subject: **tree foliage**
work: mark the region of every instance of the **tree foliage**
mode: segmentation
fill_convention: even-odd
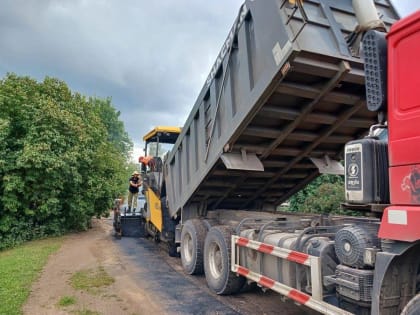
[[[297,193],[290,198],[290,211],[310,213],[322,213],[326,214],[333,213],[339,214],[340,213],[344,214],[343,210],[340,209],[340,205],[344,200],[344,179],[342,176],[334,175],[322,175],[316,179],[302,190]]]
[[[124,172],[128,154],[132,145],[122,123],[118,120],[119,114],[112,106],[110,99],[87,98],[77,93],[72,93],[65,83],[57,79],[46,77],[43,82],[38,82],[28,77],[20,77],[10,73],[0,83],[0,146],[3,153],[0,157],[0,249],[30,239],[47,235],[57,235],[69,230],[78,230],[86,228],[91,217],[104,214],[109,208],[113,198],[121,192],[120,182],[126,178]]]

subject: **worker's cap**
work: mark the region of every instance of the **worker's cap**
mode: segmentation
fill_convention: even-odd
[[[134,176],[135,175],[139,175],[141,174],[137,171],[134,171],[132,175]]]

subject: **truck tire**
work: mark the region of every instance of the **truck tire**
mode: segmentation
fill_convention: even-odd
[[[204,269],[208,287],[218,294],[223,295],[233,294],[240,291],[244,284],[246,279],[243,277],[238,277],[235,273],[231,272],[231,229],[226,226],[214,226],[209,231],[205,240],[204,251]]]
[[[185,272],[192,275],[194,274],[198,275],[203,273],[203,254],[204,242],[207,230],[204,224],[201,220],[197,219],[194,219],[186,221],[182,229],[181,238],[181,260],[183,268]]]
[[[402,315],[419,315],[420,313],[420,293],[413,298],[409,301],[409,302],[404,308],[401,314]]]

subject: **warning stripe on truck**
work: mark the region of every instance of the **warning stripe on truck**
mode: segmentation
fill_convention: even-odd
[[[263,243],[255,241],[241,237],[238,237],[235,241],[238,246],[250,248],[266,254],[268,254],[304,265],[310,266],[309,255],[304,253],[282,248],[273,246],[273,245]]]
[[[323,301],[322,296],[322,287],[321,266],[319,257],[309,255],[304,253],[282,248],[241,237],[234,235],[232,237],[232,271],[239,275],[255,282],[260,286],[277,292],[293,300],[298,303],[306,306],[324,314],[337,315],[350,315],[351,313]],[[312,295],[303,292],[279,282],[264,275],[260,274],[240,265],[238,247],[249,248],[262,253],[274,256],[310,267],[311,271]]]
[[[305,304],[311,297],[308,295],[294,289],[290,289],[287,295],[290,298],[301,304]],[[256,282],[261,286],[266,288],[273,289],[276,283],[276,281],[267,277],[259,275],[259,281]],[[246,268],[238,266],[237,270],[237,274],[247,277],[250,273],[250,270]]]

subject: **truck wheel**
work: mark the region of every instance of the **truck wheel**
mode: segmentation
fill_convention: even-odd
[[[235,273],[231,272],[231,229],[226,226],[214,226],[209,231],[205,240],[204,251],[204,270],[208,286],[215,292],[221,295],[225,295],[237,293],[243,286],[245,282],[245,277],[238,277]]]
[[[402,315],[419,315],[420,313],[420,293],[413,298],[409,301],[409,302],[404,308],[401,314]]]
[[[191,220],[187,220],[182,229],[181,238],[181,260],[183,268],[187,274],[203,274],[203,255],[204,241],[206,234],[206,228],[204,224],[201,220],[197,219],[193,219]]]

